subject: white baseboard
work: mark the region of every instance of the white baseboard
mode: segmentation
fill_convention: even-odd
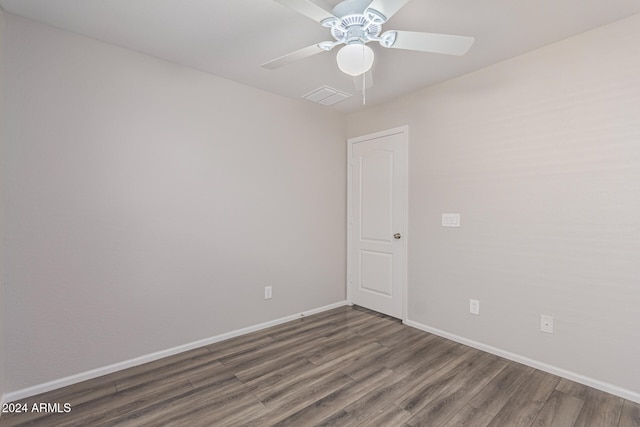
[[[538,361],[495,347],[472,340],[410,320],[402,322],[407,325],[448,339],[516,362],[523,364],[548,373],[600,390],[623,398],[640,404],[640,393],[629,390],[570,371],[560,368]]]
[[[340,302],[291,315],[208,338],[149,354],[95,369],[15,391],[4,394],[2,402],[12,402],[63,387],[132,367],[197,348],[249,333],[257,331],[325,311],[347,305],[347,301],[340,301]]]

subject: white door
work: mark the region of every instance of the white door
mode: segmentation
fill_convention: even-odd
[[[349,139],[349,173],[348,196],[349,201],[348,228],[348,298],[350,303],[358,305],[404,320],[404,312],[406,293],[406,223],[408,195],[408,129],[407,126],[361,137]]]

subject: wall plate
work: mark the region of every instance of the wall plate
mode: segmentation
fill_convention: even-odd
[[[458,213],[443,213],[442,216],[442,226],[445,227],[460,227],[460,214]]]

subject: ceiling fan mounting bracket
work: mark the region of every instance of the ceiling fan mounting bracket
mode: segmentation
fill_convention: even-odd
[[[385,23],[387,19],[383,14],[376,10],[371,8],[367,8],[364,12],[364,14],[368,20],[372,23],[380,26]]]
[[[341,42],[336,41],[334,42],[328,41],[324,41],[317,44],[317,46],[321,49],[328,51],[332,50],[333,48],[339,44],[341,44]]]
[[[390,48],[395,44],[397,37],[397,32],[395,31],[388,31],[384,33],[383,33],[379,40],[380,45],[386,48]]]
[[[329,17],[331,18],[327,18],[321,21],[321,25],[324,27],[331,28],[335,26],[340,24],[340,19],[339,19],[335,17]]]

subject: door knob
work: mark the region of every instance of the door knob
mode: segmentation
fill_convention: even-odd
[[[401,235],[400,233],[396,233],[392,236],[396,239],[401,239]]]

